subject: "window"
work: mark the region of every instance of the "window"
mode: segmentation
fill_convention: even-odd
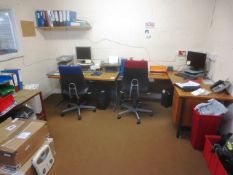
[[[12,10],[8,9],[0,9],[0,61],[2,61],[13,58],[21,56],[21,50],[19,46],[19,40],[18,38],[16,25],[14,17]]]

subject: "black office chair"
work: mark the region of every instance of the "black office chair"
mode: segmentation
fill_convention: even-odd
[[[81,118],[80,108],[81,109],[90,109],[94,112],[96,111],[96,107],[92,106],[83,105],[81,102],[81,97],[82,97],[90,93],[88,90],[88,87],[84,78],[84,76],[80,66],[59,66],[61,88],[63,96],[68,96],[68,97],[70,101],[69,105],[70,107],[66,109],[61,112],[61,116],[63,116],[68,112],[72,111],[77,110],[78,114],[77,113],[79,121]]]
[[[128,109],[119,113],[118,114],[118,119],[120,119],[122,115],[131,112],[135,113],[137,120],[137,124],[140,124],[141,120],[139,115],[138,112],[143,112],[148,113],[152,116],[153,115],[153,111],[148,109],[140,108],[141,103],[140,98],[140,94],[149,92],[148,91],[148,86],[149,82],[148,77],[148,65],[147,61],[141,60],[143,61],[130,60],[126,60],[124,63],[124,76],[123,76],[121,92],[124,95],[129,93],[129,97],[132,102],[132,106],[127,105],[123,100],[123,102],[120,106]]]

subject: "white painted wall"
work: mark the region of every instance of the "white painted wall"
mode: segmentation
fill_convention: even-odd
[[[231,31],[231,18],[232,14],[229,9],[232,3],[231,0],[217,1],[217,7],[214,16],[214,22],[211,28],[212,13],[214,8],[214,0],[143,0],[126,0],[122,1],[116,0],[101,0],[97,1],[89,0],[43,0],[39,1],[33,0],[1,0],[0,7],[10,7],[14,8],[18,20],[31,20],[35,21],[34,13],[36,9],[60,10],[73,10],[77,11],[79,18],[88,20],[91,24],[93,28],[88,31],[57,31],[47,32],[37,30],[37,37],[21,38],[25,57],[14,60],[0,63],[0,69],[6,68],[17,67],[22,68],[23,78],[25,83],[40,83],[43,93],[47,96],[53,91],[54,85],[54,81],[47,79],[46,73],[56,68],[55,58],[62,55],[71,54],[75,54],[75,46],[84,46],[88,45],[92,47],[93,55],[94,59],[106,60],[109,55],[118,55],[124,57],[132,57],[148,59],[150,63],[156,64],[175,65],[183,60],[177,60],[176,54],[178,50],[182,50],[207,51],[213,55],[217,55],[215,67],[220,74],[210,74],[216,79],[220,78],[224,79],[231,74],[224,72],[220,65],[225,65],[230,70],[228,58],[228,53],[232,52],[229,44],[232,44],[228,32],[225,36],[223,33]],[[155,22],[155,28],[151,30],[152,39],[145,39],[144,32],[145,29],[144,24],[149,21]],[[228,21],[230,26],[225,28],[220,26],[228,25]]]
[[[49,86],[50,82],[47,78],[46,75],[49,69],[49,66],[54,64],[54,60],[49,60],[48,53],[48,49],[47,45],[48,43],[41,34],[37,32],[35,37],[22,37],[20,22],[20,20],[24,20],[35,21],[35,9],[37,9],[41,2],[37,1],[26,0],[22,1],[16,0],[0,0],[0,8],[6,8],[13,9],[17,20],[17,25],[19,29],[20,41],[22,45],[23,51],[23,57],[8,61],[0,62],[0,69],[9,68],[18,68],[22,69],[22,75],[24,84],[39,83],[44,96],[48,96],[52,91],[51,86]]]
[[[233,61],[232,62],[233,52],[233,23],[232,19],[233,15],[233,1],[229,0],[216,0],[216,7],[214,12],[213,15],[212,25],[209,25],[207,40],[204,47],[207,52],[208,51],[215,61],[215,62],[212,63],[212,70],[210,74],[210,76],[212,76],[214,80],[223,79],[223,80],[228,79],[233,83],[233,69],[232,65]],[[230,91],[232,94],[232,87]]]
[[[214,80],[223,79],[229,79],[233,85],[233,60],[232,62],[233,54],[233,19],[232,21],[233,13],[233,0],[216,0],[216,5],[214,13],[213,11],[213,16],[212,25],[209,26],[207,40],[205,46],[206,51],[209,52],[216,61],[212,63],[211,67],[212,67],[210,74]],[[225,116],[223,124],[223,132],[225,133],[229,132],[233,132],[233,106],[232,103],[229,107],[229,112]],[[231,87],[230,91],[233,96],[233,88]]]
[[[41,32],[49,44],[49,57],[53,58],[65,54],[75,54],[75,46],[91,45],[94,59],[106,59],[110,55],[117,55],[125,57],[147,58],[151,63],[170,65],[175,65],[177,51],[181,49],[186,50],[202,50],[207,30],[210,22],[213,4],[213,0],[208,0],[204,1],[198,0],[143,0],[126,0],[122,1],[116,0],[101,0],[97,1],[87,0],[75,0],[63,1],[51,0],[45,9],[71,9],[77,11],[80,18],[88,20],[93,27],[91,31],[70,31],[48,32]],[[149,21],[155,22],[155,28],[151,30],[152,39],[145,39],[144,33],[145,25]]]

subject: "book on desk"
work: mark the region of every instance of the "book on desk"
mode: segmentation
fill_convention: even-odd
[[[189,82],[181,83],[175,83],[174,85],[180,88],[185,91],[189,91],[198,90],[196,89],[200,88],[200,84],[193,81],[187,81]]]

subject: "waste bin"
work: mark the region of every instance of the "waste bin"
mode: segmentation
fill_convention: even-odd
[[[192,145],[194,149],[197,149],[202,150],[203,148],[205,139],[205,135],[215,135],[217,132],[219,128],[221,120],[223,117],[223,115],[217,115],[219,116],[213,115],[200,115],[199,112],[194,109],[193,110],[193,115],[192,122],[191,135],[190,140]]]
[[[98,109],[102,109],[103,110],[107,108],[110,102],[110,93],[106,90],[100,90],[97,95],[97,107]]]
[[[173,91],[173,89],[163,89],[161,95],[161,105],[167,108],[168,107],[172,106]]]

